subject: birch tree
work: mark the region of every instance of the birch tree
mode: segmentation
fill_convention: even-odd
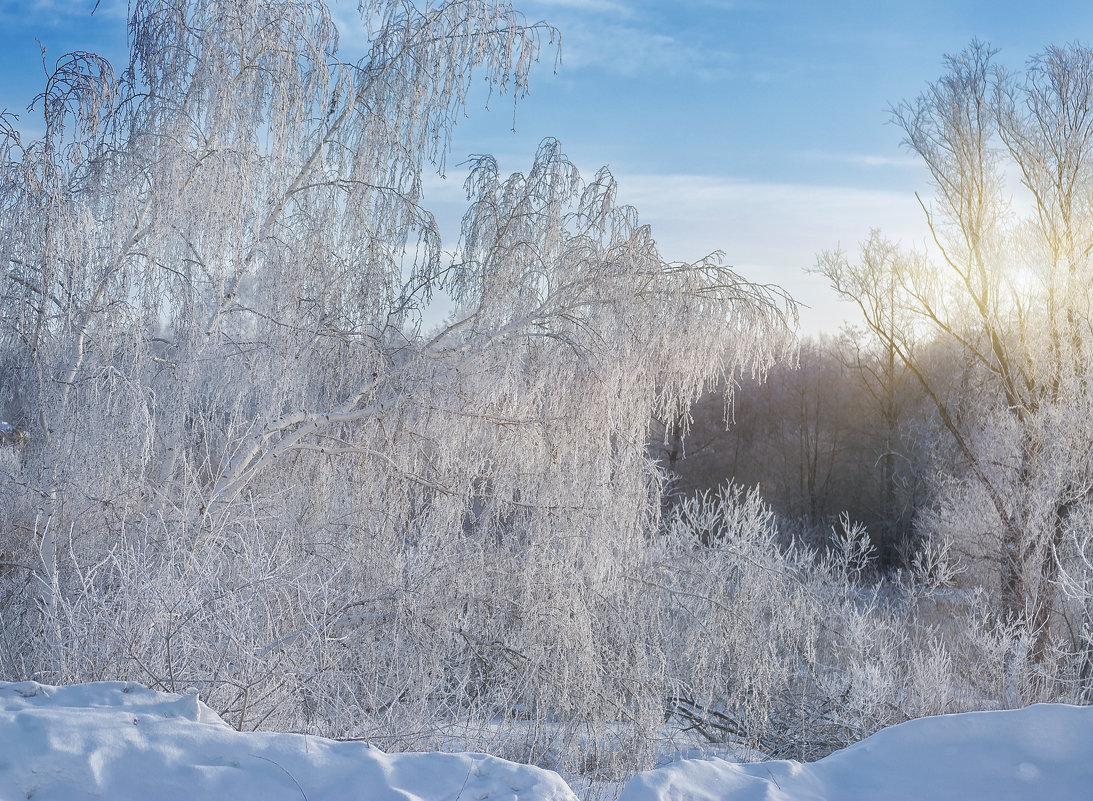
[[[62,58],[31,111],[43,114],[44,137],[27,142],[9,116],[0,135],[0,354],[2,415],[24,433],[17,471],[5,477],[4,577],[14,589],[4,617],[9,669],[50,681],[119,673],[170,688],[184,675],[231,693],[221,705],[242,723],[254,715],[258,685],[269,713],[319,692],[301,677],[336,664],[361,715],[393,715],[400,706],[469,703],[470,674],[482,675],[498,637],[529,628],[550,608],[577,622],[580,597],[551,601],[557,582],[593,587],[656,528],[662,477],[645,453],[650,418],[687,407],[706,388],[740,369],[762,373],[792,342],[794,305],[778,290],[749,283],[714,255],[696,263],[666,261],[633,209],[616,203],[616,183],[606,168],[585,181],[554,139],[545,139],[526,172],[505,177],[490,156],[472,158],[466,184],[468,208],[458,243],[444,243],[421,199],[424,171],[442,169],[473,80],[519,100],[527,90],[533,65],[558,40],[556,31],[501,2],[363,2],[360,17],[370,45],[361,62],[345,62],[327,6],[316,0],[135,0],[129,21],[130,63],[118,74],[100,57],[81,53]],[[570,658],[571,631],[547,627],[512,682],[496,688],[491,703],[575,703],[573,671],[602,682],[595,663]],[[494,598],[456,571],[472,560],[500,560],[527,579]],[[443,291],[456,305],[444,322],[432,319],[431,298]],[[221,620],[209,611],[240,595]],[[374,666],[355,660],[375,648]],[[400,621],[388,636],[379,619]]]
[[[1045,661],[1060,623],[1059,566],[1072,532],[1072,513],[1089,502],[1091,487],[1089,404],[1089,278],[1091,249],[1090,202],[1093,198],[1090,164],[1093,129],[1093,53],[1083,46],[1051,47],[1031,59],[1022,75],[1012,75],[993,64],[994,51],[979,42],[947,60],[948,71],[922,95],[893,109],[893,120],[906,132],[905,144],[927,165],[934,189],[932,201],[922,201],[938,259],[903,252],[876,233],[864,246],[857,264],[840,253],[823,254],[819,263],[835,289],[858,304],[867,325],[884,351],[893,352],[924,388],[962,464],[960,473],[989,512],[989,522],[968,508],[963,526],[987,528],[996,535],[997,595],[1003,618],[1023,627],[1036,661]],[[960,355],[959,383],[946,388],[928,368],[927,351],[937,344]],[[1016,175],[1022,188],[1015,201],[1006,175]]]

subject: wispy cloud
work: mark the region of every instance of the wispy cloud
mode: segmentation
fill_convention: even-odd
[[[617,175],[620,201],[636,206],[642,222],[650,224],[662,255],[669,259],[696,260],[718,249],[749,280],[780,285],[810,308],[802,312],[802,329],[810,333],[836,329],[849,312],[818,277],[804,272],[815,264],[818,252],[841,247],[853,253],[873,228],[879,228],[892,240],[920,249],[926,246],[928,234],[921,210],[913,196],[903,192],[864,189],[847,186],[739,181],[721,176],[634,174]]]
[[[655,218],[676,225],[700,225],[706,228],[711,223],[721,223],[721,229],[713,229],[706,236],[719,236],[725,233],[738,234],[742,240],[770,242],[766,247],[774,249],[807,241],[829,247],[836,243],[832,240],[877,226],[892,228],[895,236],[917,236],[925,231],[920,226],[921,211],[913,197],[903,192],[867,189],[849,186],[744,181],[704,175],[634,173],[617,176],[620,198],[636,206],[645,218]]]
[[[628,78],[644,74],[667,76],[685,75],[700,80],[718,80],[724,78],[737,63],[736,56],[718,47],[705,46],[694,40],[684,41],[671,33],[640,3],[617,0],[535,0],[519,5],[529,18],[545,20],[561,30],[563,66],[566,73],[583,69],[593,69]],[[357,59],[366,52],[368,41],[354,3],[349,0],[339,0],[331,5],[332,15],[339,29],[342,54]],[[73,3],[79,0],[54,0]]]
[[[889,156],[870,154],[840,153],[813,151],[801,151],[800,156],[809,160],[842,164],[858,167],[871,168],[896,168],[917,169],[922,167],[922,161],[910,155],[898,156]]]
[[[533,5],[554,8],[568,8],[577,9],[584,12],[605,13],[623,17],[633,16],[633,8],[628,4],[614,0],[537,0]]]
[[[562,61],[566,70],[595,69],[630,78],[642,74],[665,76],[686,75],[701,80],[716,80],[724,77],[737,58],[720,47],[712,47],[690,38],[683,40],[644,4],[617,0],[539,0],[526,6],[530,14],[541,15],[562,31]]]
[[[670,34],[631,24],[614,22],[596,26],[575,22],[563,26],[563,63],[568,68],[595,68],[626,77],[647,74],[662,76],[675,76],[683,74],[702,80],[718,80],[730,74],[737,61],[735,54],[723,50],[703,48],[694,42],[685,42]]]

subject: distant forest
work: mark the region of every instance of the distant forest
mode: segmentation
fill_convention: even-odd
[[[727,480],[755,488],[776,513],[786,531],[817,545],[825,541],[843,514],[867,527],[884,569],[907,567],[917,547],[915,522],[934,492],[936,475],[954,470],[943,436],[931,422],[931,410],[921,389],[903,373],[890,388],[877,383],[872,356],[863,353],[861,345],[850,332],[844,336],[803,339],[796,360],[775,364],[764,380],[738,376],[731,406],[727,408],[722,387],[703,396],[690,411],[693,419],[684,438],[678,425],[670,426],[667,444],[663,441],[664,421],[657,421],[651,450],[672,474],[671,492],[679,494],[714,490]],[[938,358],[937,372],[951,370],[952,362]]]

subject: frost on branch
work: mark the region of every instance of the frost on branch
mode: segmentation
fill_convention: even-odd
[[[502,3],[363,3],[369,53],[355,65],[339,59],[335,27],[324,3],[232,0],[136,0],[130,15],[131,62],[116,80],[102,60],[80,55],[63,60],[34,109],[46,111],[43,140],[26,144],[5,117],[0,133],[0,414],[27,437],[1,487],[2,671],[53,682],[108,676],[137,678],[162,689],[201,685],[234,726],[324,726],[328,731],[408,731],[395,747],[438,742],[421,721],[483,721],[501,712],[582,721],[662,716],[658,692],[617,692],[600,667],[607,653],[608,587],[640,552],[660,513],[660,476],[644,452],[651,415],[683,412],[705,387],[739,369],[761,371],[789,346],[794,306],[778,291],[751,285],[713,258],[692,265],[665,261],[633,209],[616,205],[614,181],[605,169],[586,184],[552,139],[544,141],[528,172],[503,179],[488,156],[474,160],[467,183],[469,209],[455,254],[443,254],[434,218],[420,205],[422,171],[441,167],[473,78],[521,96],[532,65],[556,33]],[[439,327],[426,322],[431,296],[440,289],[457,299],[454,314]],[[525,731],[537,749],[554,735]]]

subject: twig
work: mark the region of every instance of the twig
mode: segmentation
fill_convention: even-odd
[[[283,765],[272,759],[251,753],[249,756],[269,762],[282,770],[293,782],[299,790],[305,801],[309,801],[308,797],[299,783],[295,778]]]
[[[459,801],[460,800],[472,774],[475,766],[473,762],[468,770],[468,772],[459,791],[456,796],[455,801]]]

